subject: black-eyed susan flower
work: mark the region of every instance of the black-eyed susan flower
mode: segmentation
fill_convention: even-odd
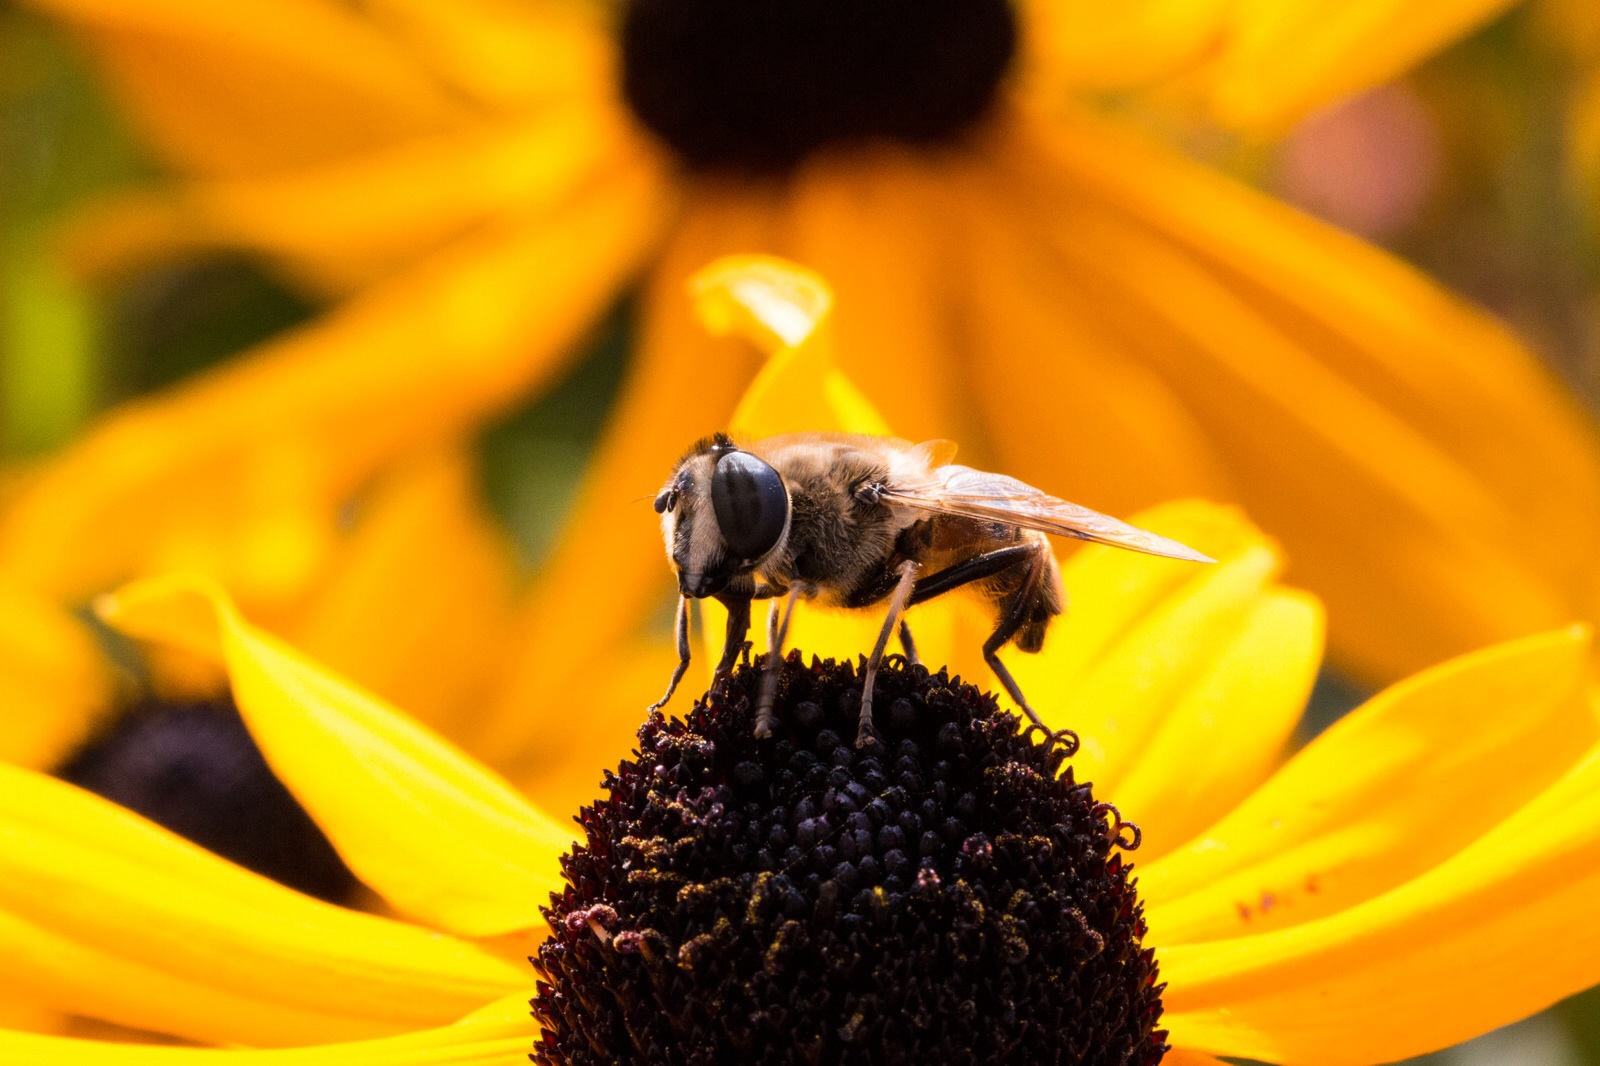
[[[280,1054],[137,1047],[0,1031],[4,1060],[17,1063],[350,1062],[570,1062],[858,1054],[865,1061],[893,1061],[897,1048],[972,1050],[979,1061],[1065,1047],[1069,1061],[1155,1062],[1210,1063],[1212,1054],[1307,1065],[1386,1062],[1464,1039],[1532,1012],[1600,978],[1591,911],[1600,867],[1600,724],[1586,679],[1590,633],[1580,626],[1492,648],[1424,672],[1377,696],[1274,770],[1320,659],[1320,612],[1314,599],[1267,581],[1229,607],[1206,576],[1130,571],[1111,549],[1088,549],[1067,563],[1086,627],[1057,635],[1083,669],[1078,699],[1053,711],[1103,744],[1096,759],[1070,759],[948,674],[896,667],[883,674],[882,743],[859,751],[841,739],[857,680],[849,667],[786,665],[777,738],[760,743],[749,734],[751,674],[738,674],[682,721],[652,720],[574,834],[458,749],[252,624],[206,580],[158,579],[127,588],[99,608],[114,626],[221,662],[244,720],[273,768],[387,908],[379,915],[325,905],[231,866],[106,801],[36,772],[0,765],[0,953],[10,987],[49,1007],[204,1043],[301,1049]],[[1194,505],[1166,516],[1220,558],[1237,575],[1273,547],[1228,510]],[[580,689],[562,707],[581,735],[592,691]],[[1203,654],[1170,639],[1181,617]],[[567,796],[566,809],[594,798],[593,786]]]
[[[1291,212],[1078,105],[1107,88],[1138,93],[1143,103],[1188,100],[1230,127],[1272,129],[1339,95],[1381,80],[1505,6],[1497,1],[1317,4],[983,2],[873,6],[845,31],[846,5],[746,6],[705,0],[514,4],[493,0],[204,6],[179,0],[35,0],[83,34],[136,123],[185,181],[177,192],[107,211],[92,251],[115,258],[210,242],[257,249],[340,302],[320,321],[181,391],[114,415],[31,487],[0,527],[0,567],[56,594],[81,595],[165,565],[197,535],[224,559],[249,558],[238,515],[276,515],[270,587],[295,591],[319,569],[341,501],[394,455],[542,388],[601,308],[646,269],[640,349],[579,507],[529,609],[527,643],[542,665],[520,698],[535,703],[617,638],[662,587],[651,534],[627,507],[689,437],[723,423],[758,365],[741,346],[707,347],[679,306],[682,280],[723,252],[779,251],[823,271],[839,289],[840,360],[904,433],[960,439],[972,458],[1116,513],[1187,493],[1240,501],[1286,540],[1303,581],[1330,601],[1337,659],[1366,678],[1386,678],[1470,646],[1593,613],[1600,468],[1590,428],[1503,330],[1386,256]],[[601,571],[613,575],[612,610],[572,628]]]

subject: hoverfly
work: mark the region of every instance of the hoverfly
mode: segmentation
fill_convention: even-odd
[[[916,662],[915,640],[902,616],[906,609],[961,587],[972,587],[995,608],[996,626],[982,648],[984,658],[1019,708],[1039,727],[1046,727],[996,653],[1010,641],[1027,653],[1040,651],[1050,621],[1065,609],[1060,572],[1046,534],[1055,534],[1198,563],[1214,560],[1177,542],[1054,497],[1013,478],[950,463],[956,448],[947,440],[915,444],[897,439],[837,432],[778,435],[740,446],[723,433],[700,440],[680,460],[654,502],[681,591],[675,627],[680,661],[656,710],[668,703],[690,664],[689,600],[713,597],[728,609],[728,621],[718,677],[731,671],[748,635],[753,600],[775,599],[769,618],[768,680],[757,706],[755,735],[771,735],[777,666],[796,600],[855,610],[887,602],[883,626],[865,669],[856,746],[873,736],[871,693],[889,640],[896,629],[907,659]]]

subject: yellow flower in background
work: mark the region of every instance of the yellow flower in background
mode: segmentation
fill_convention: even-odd
[[[358,517],[335,543],[329,570],[318,589],[272,617],[273,629],[372,690],[392,698],[404,694],[410,711],[435,728],[458,731],[479,711],[503,665],[514,594],[514,570],[508,545],[479,500],[473,463],[464,448],[451,444],[402,461],[364,496]],[[14,586],[0,596],[0,760],[40,769],[56,767],[98,727],[152,685],[156,697],[203,698],[226,686],[215,670],[179,657],[151,661],[149,681],[136,684],[79,619],[34,591]],[[449,670],[424,662],[424,654],[445,657]]]
[[[1310,597],[1269,585],[1249,599],[1244,625],[1238,612],[1214,612],[1191,633],[1209,650],[1195,661],[1171,642],[1170,619],[1206,613],[1204,582],[1141,581],[1119,552],[1093,547],[1071,561],[1081,611],[1113,624],[1063,637],[1094,670],[1136,660],[1160,699],[1123,685],[1101,688],[1099,710],[1154,735],[1125,753],[1118,785],[1094,787],[1145,830],[1135,857],[1150,946],[1155,948],[1172,1063],[1206,1063],[1217,1053],[1300,1065],[1387,1062],[1455,1042],[1526,1015],[1600,978],[1592,909],[1600,874],[1600,730],[1585,679],[1590,637],[1581,627],[1502,645],[1432,669],[1379,695],[1272,773],[1320,658],[1320,614]],[[268,761],[394,917],[344,911],[245,873],[96,797],[29,770],[0,766],[0,950],[10,987],[54,1008],[211,1044],[303,1048],[282,1062],[522,1062],[538,1030],[525,1016],[534,976],[522,959],[547,933],[538,906],[561,882],[557,861],[572,833],[458,750],[246,621],[209,583],[174,577],[130,587],[100,608],[117,627],[224,663],[237,703]],[[4,1031],[0,1051],[8,1063],[274,1062],[260,1052],[150,1049]],[[1174,519],[1212,527],[1224,566],[1272,546],[1226,510],[1193,506]],[[621,901],[562,928],[623,933],[629,916]],[[589,691],[568,700],[579,731]],[[594,797],[587,789],[565,797],[564,810]],[[681,944],[649,942],[679,959]]]
[[[568,530],[526,607],[527,674],[500,701],[524,709],[552,700],[624,635],[665,586],[653,530],[628,504],[656,483],[685,441],[725,423],[759,364],[741,344],[706,345],[680,304],[684,279],[724,252],[779,252],[821,271],[838,290],[838,360],[904,434],[960,439],[968,458],[1115,514],[1185,494],[1237,500],[1287,544],[1298,579],[1329,601],[1335,661],[1365,679],[1385,679],[1466,648],[1594,614],[1593,544],[1600,529],[1600,465],[1590,427],[1501,328],[1391,259],[1066,101],[1112,88],[1199,109],[1235,129],[1278,130],[1313,107],[1386,78],[1490,16],[1503,2],[1309,4],[1205,2],[967,4],[885,21],[856,37],[904,61],[927,108],[839,72],[884,69],[873,54],[806,67],[806,33],[828,32],[825,19],[766,36],[709,0],[621,5],[408,0],[209,5],[183,0],[35,0],[81,33],[135,122],[184,180],[177,189],[108,208],[87,255],[115,261],[216,243],[259,250],[338,302],[321,320],[173,393],[116,413],[37,479],[0,524],[0,568],[59,598],[89,595],[129,575],[207,561],[253,609],[296,597],[324,570],[343,500],[395,456],[470,425],[546,386],[602,308],[645,271],[640,349]],[[281,530],[264,542],[240,533],[265,517]],[[827,88],[829,107],[808,110],[800,96]],[[606,610],[594,608],[599,574],[606,575]]]

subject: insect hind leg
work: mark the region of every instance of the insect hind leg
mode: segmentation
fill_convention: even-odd
[[[1030,555],[1027,574],[997,626],[982,646],[984,659],[1014,702],[1033,724],[1065,745],[1069,751],[1076,751],[1078,740],[1077,735],[1069,730],[1054,733],[1027,700],[1013,676],[998,656],[998,650],[1014,638],[1023,627],[1035,623],[1034,615],[1037,597],[1042,583],[1046,581],[1052,559],[1046,546],[1040,544]]]

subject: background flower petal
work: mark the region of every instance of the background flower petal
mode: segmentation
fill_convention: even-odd
[[[347,156],[312,167],[230,180],[193,181],[162,195],[174,234],[147,225],[144,245],[132,241],[128,224],[113,226],[103,243],[92,227],[105,226],[107,209],[80,222],[69,239],[68,254],[103,271],[117,267],[113,254],[138,262],[163,249],[191,251],[199,242],[263,253],[320,292],[343,293],[383,279],[479,227],[513,218],[529,223],[578,200],[581,190],[634,163],[641,148],[613,110],[584,101],[551,108],[527,120],[480,125]],[[140,201],[121,207],[124,220]]]
[[[494,678],[503,665],[516,577],[510,545],[481,500],[477,466],[463,444],[429,451],[396,468],[361,504],[355,526],[330,567],[330,576],[298,614],[286,636],[312,658],[461,744],[475,725]]]
[[[109,621],[133,635],[183,643],[201,652],[217,647],[228,669],[236,704],[269,765],[320,826],[354,873],[403,913],[467,936],[488,936],[544,927],[539,908],[561,884],[558,862],[575,835],[535,809],[503,781],[402,714],[324,670],[287,645],[244,622],[225,597],[198,582],[180,579],[152,579],[124,590],[102,608]]]
[[[1588,629],[1577,627],[1466,655],[1394,686],[1329,728],[1235,810],[1179,851],[1141,869],[1141,894],[1146,902],[1151,944],[1173,944],[1245,935],[1308,921],[1369,899],[1424,872],[1464,847],[1545,789],[1584,756],[1600,731],[1585,688],[1590,644]]]
[[[245,0],[220,6],[191,0],[33,0],[31,4],[79,30],[97,55],[111,83],[148,138],[180,168],[219,176],[302,165],[441,128],[456,117],[457,107],[412,60],[349,7],[321,0]]]
[[[1262,135],[1277,134],[1316,109],[1390,80],[1512,6],[1513,0],[1172,0],[1137,0],[1112,6],[1085,0],[1033,0],[1022,5],[1030,77],[1044,90],[1153,88],[1164,103],[1193,102],[1220,124]]]
[[[1109,514],[1126,515],[1156,503],[1187,496],[1220,499],[1235,497],[1225,466],[1195,416],[1154,369],[1128,355],[1096,310],[1062,298],[1060,270],[1030,216],[1036,204],[1018,195],[1006,180],[985,170],[963,203],[939,212],[961,236],[959,254],[949,257],[964,268],[956,297],[966,346],[961,388],[984,420],[984,436],[998,469],[1051,492]]]
[[[1387,680],[1469,649],[1590,615],[1600,583],[1591,547],[1600,536],[1600,455],[1592,425],[1505,330],[1388,256],[1160,148],[1081,115],[1046,121],[1018,120],[1014,175],[1020,188],[1035,188],[1034,224],[1059,257],[1055,296],[1101,321],[1129,360],[1154,368],[1201,424],[1251,515],[1283,539],[1295,569],[1290,575],[1328,602],[1332,656],[1343,668],[1368,681]]]
[[[1227,126],[1275,134],[1319,107],[1386,82],[1512,6],[1512,0],[1244,0],[1229,5],[1216,47],[1193,76],[1213,118]]]
[[[0,953],[8,960],[1,983],[57,1009],[196,1039],[272,1046],[360,1038],[447,1022],[527,982],[523,969],[446,935],[322,903],[243,870],[94,795],[35,772],[0,765]]]
[[[206,569],[238,593],[254,592],[266,607],[301,594],[331,551],[337,508],[383,462],[495,411],[557,372],[652,238],[660,205],[654,172],[630,167],[575,202],[551,225],[495,228],[346,303],[323,319],[165,395],[120,409],[49,465],[0,521],[0,569],[67,600],[96,592],[150,569]],[[252,545],[272,547],[264,562]]]

